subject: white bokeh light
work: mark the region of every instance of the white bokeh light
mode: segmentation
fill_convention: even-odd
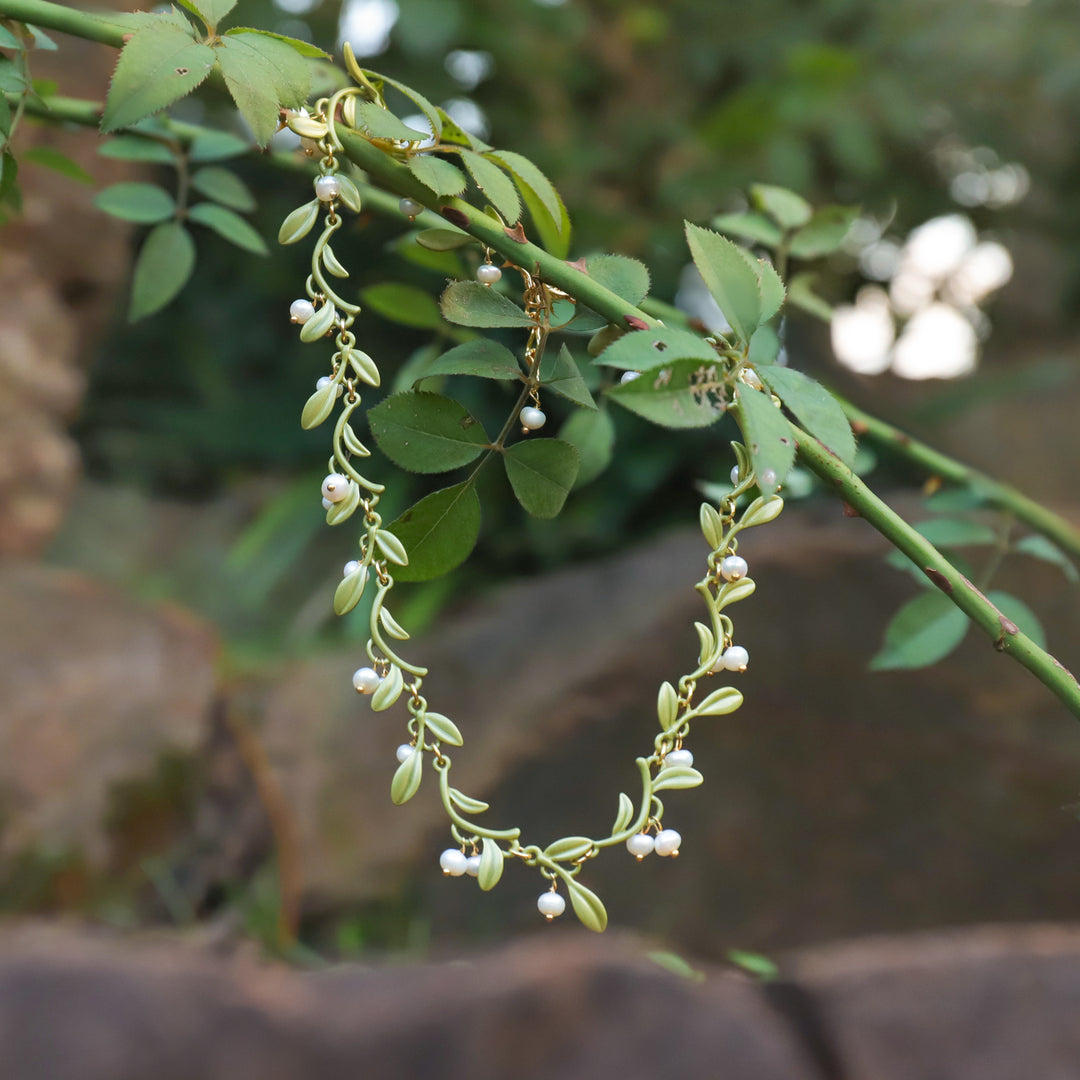
[[[373,56],[385,51],[389,44],[390,34],[399,14],[398,4],[393,0],[344,0],[339,23],[338,38],[339,42],[348,42],[357,56]]]
[[[489,126],[486,115],[482,109],[474,102],[466,98],[450,99],[442,104],[445,111],[458,126],[468,133],[482,139],[486,138],[489,133]]]
[[[970,322],[951,305],[940,302],[931,305],[916,314],[908,321],[893,350],[892,367],[896,374],[906,379],[954,378],[969,374],[975,369],[978,349],[976,333]]]
[[[910,233],[904,246],[902,262],[908,264],[916,271],[933,280],[940,281],[956,270],[977,241],[977,233],[970,219],[961,214],[951,214],[929,220]]]
[[[961,306],[968,306],[977,304],[991,293],[1001,288],[1011,279],[1013,272],[1013,262],[1009,252],[1001,243],[986,241],[975,246],[947,282],[947,298]]]
[[[447,54],[444,64],[450,76],[466,90],[471,90],[491,74],[494,69],[494,60],[491,53],[479,50],[462,50],[458,49]]]
[[[830,327],[833,350],[838,360],[851,370],[863,375],[875,375],[884,372],[889,367],[895,335],[895,328],[887,294],[878,286],[866,286],[860,290],[854,305],[839,306],[835,309]]]

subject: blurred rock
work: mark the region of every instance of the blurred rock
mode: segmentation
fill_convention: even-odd
[[[1071,1078],[1080,1055],[1080,928],[1044,926],[977,930],[843,944],[788,957],[784,981],[761,984],[727,972],[705,969],[700,983],[671,975],[648,961],[639,942],[557,929],[532,935],[508,948],[442,963],[344,966],[308,976],[241,956],[221,957],[175,941],[146,942],[43,928],[8,930],[0,942],[0,1074],[7,1080],[231,1080],[243,1076],[275,1080],[410,1080],[430,1076],[445,1080],[656,1080],[657,1076],[694,1080],[1000,1080]]]
[[[148,605],[80,575],[16,561],[0,562],[0,799],[4,811],[0,853],[9,858],[37,845],[79,851],[99,869],[108,857],[107,810],[116,784],[147,779],[167,753],[192,754],[207,736],[211,704],[216,693],[215,664],[218,647],[215,631],[179,608]]]

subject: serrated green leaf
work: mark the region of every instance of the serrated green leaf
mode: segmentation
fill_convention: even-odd
[[[310,430],[322,424],[329,416],[333,409],[337,394],[339,384],[331,382],[324,386],[315,390],[306,402],[302,410],[301,425],[303,429]]]
[[[426,730],[432,733],[435,739],[440,742],[459,747],[463,745],[463,738],[459,729],[450,719],[441,713],[430,712],[425,714],[424,720]]]
[[[367,307],[389,321],[421,329],[437,329],[443,326],[438,305],[427,292],[415,286],[399,283],[387,282],[370,286],[361,291],[361,299]]]
[[[519,184],[519,190],[524,204],[532,220],[533,226],[542,247],[557,258],[564,259],[568,257],[571,234],[571,224],[565,205],[559,200],[559,215],[556,219],[551,216],[537,194],[527,185]],[[575,325],[581,325],[577,322],[588,312],[582,312],[575,320]]]
[[[425,97],[414,89],[388,76],[371,71],[365,71],[366,76],[371,80],[390,85],[414,103],[418,107],[430,124],[433,134],[437,137],[441,136],[443,127],[442,110],[438,109]]]
[[[589,852],[593,846],[592,840],[588,837],[578,836],[569,836],[554,842],[545,849],[543,853],[546,857],[554,861],[562,861],[573,862]]]
[[[1080,574],[1075,565],[1058,546],[1046,537],[1041,535],[1031,535],[1021,539],[1015,546],[1016,551],[1059,566],[1070,583],[1075,583],[1080,580]]]
[[[410,172],[423,184],[441,197],[449,197],[459,195],[466,189],[467,181],[463,172],[447,160],[430,154],[414,154],[407,162]]]
[[[553,518],[560,512],[574,484],[578,469],[578,454],[575,446],[553,438],[542,439],[532,438],[510,445],[502,455],[507,475],[517,500],[527,512],[539,518]]]
[[[316,310],[314,315],[302,324],[299,336],[301,341],[308,343],[318,340],[327,334],[335,324],[338,316],[335,304],[325,300]]]
[[[673,685],[666,681],[661,684],[658,694],[657,711],[661,730],[667,730],[674,722],[678,714],[678,696]]]
[[[422,777],[423,753],[418,749],[414,749],[410,755],[398,766],[391,783],[391,799],[394,805],[402,805],[411,799],[419,789]]]
[[[772,494],[783,481],[792,465],[796,449],[795,439],[790,425],[768,395],[741,384],[737,390],[741,427],[762,494]],[[770,471],[773,475],[772,483],[768,483],[764,477]]]
[[[211,30],[216,29],[218,23],[236,4],[237,0],[178,0],[183,6],[201,18]]]
[[[384,711],[389,708],[397,701],[404,689],[403,675],[401,670],[396,664],[391,666],[389,671],[371,696],[371,708],[375,711]]]
[[[167,222],[155,226],[148,235],[135,262],[128,322],[134,322],[161,309],[177,295],[190,277],[195,265],[195,245],[188,231],[176,222]]]
[[[188,156],[192,162],[201,162],[225,160],[245,154],[251,150],[251,144],[246,140],[224,131],[205,130],[195,136],[188,148]]]
[[[779,336],[775,328],[768,324],[764,324],[756,330],[751,339],[747,355],[747,361],[756,368],[760,366],[774,363],[778,357],[781,345]]]
[[[757,497],[746,509],[740,521],[740,525],[744,528],[765,524],[775,519],[784,508],[784,499],[776,495]]]
[[[490,159],[507,169],[518,183],[519,189],[526,187],[536,196],[553,221],[558,225],[563,212],[561,200],[555,188],[539,168],[528,159],[521,155],[512,151],[498,150],[485,155]]]
[[[624,407],[659,425],[671,428],[693,428],[710,426],[724,413],[722,375],[718,362],[707,363],[696,360],[678,360],[651,370],[631,382],[616,385],[607,390],[607,395]]]
[[[724,687],[711,692],[694,708],[694,714],[701,716],[710,716],[727,715],[737,710],[743,702],[743,694],[733,687]]]
[[[407,391],[390,396],[369,412],[368,416],[372,432],[381,450],[397,464],[410,471],[432,473],[448,471],[474,460],[489,441],[481,423],[471,416],[462,404],[441,395],[420,391]]]
[[[440,141],[451,144],[468,147],[479,152],[485,152],[491,149],[489,145],[463,129],[453,120],[445,110],[440,107],[436,111],[442,130]]]
[[[206,79],[215,63],[217,50],[195,41],[190,27],[186,29],[169,16],[145,14],[140,17],[137,29],[122,49],[107,95],[101,127],[103,134],[130,125],[165,108],[192,91]]]
[[[332,60],[331,54],[306,41],[292,37],[252,27],[234,27],[225,32],[227,36],[250,34],[257,35],[274,40],[290,48],[301,56],[306,58]]]
[[[343,577],[336,588],[333,603],[335,614],[343,616],[353,609],[362,597],[365,588],[368,572],[366,567],[362,567],[350,574]]]
[[[967,631],[968,619],[948,598],[937,590],[919,596],[901,607],[886,628],[884,646],[872,659],[869,666],[871,670],[908,669],[926,667],[942,659],[960,644]]]
[[[762,366],[758,368],[758,375],[795,416],[801,425],[846,464],[854,465],[856,449],[855,439],[850,424],[841,407],[831,393],[814,380],[794,369],[776,366]]]
[[[138,161],[156,164],[176,165],[176,157],[168,146],[156,140],[135,135],[121,134],[110,139],[99,145],[98,152],[101,156],[112,159]]]
[[[793,257],[805,259],[816,258],[829,254],[838,249],[860,213],[858,207],[834,206],[826,206],[816,211],[810,221],[795,233],[791,240],[790,253]]]
[[[478,883],[482,891],[490,891],[498,882],[502,875],[504,867],[504,855],[497,842],[488,837],[483,837],[480,862],[478,874]]]
[[[771,185],[755,184],[750,187],[751,201],[757,209],[768,214],[785,230],[796,229],[810,221],[812,213],[812,207],[803,197],[787,189]]]
[[[423,378],[439,375],[469,375],[498,380],[521,381],[522,370],[514,354],[505,346],[488,338],[480,337],[450,349],[424,368]]]
[[[176,204],[171,194],[154,184],[138,182],[121,182],[104,189],[93,198],[93,204],[99,209],[117,218],[141,224],[154,224],[171,218],[176,212]]]
[[[785,289],[782,281],[775,269],[767,260],[757,259],[746,248],[738,248],[758,282],[760,301],[759,324],[764,324],[778,312],[785,299]],[[751,337],[751,343],[759,331],[754,331]]]
[[[383,529],[378,529],[375,534],[375,541],[378,548],[389,561],[394,563],[399,567],[406,567],[408,563],[408,555],[403,544],[395,534]]]
[[[461,154],[462,160],[472,179],[505,221],[510,225],[514,225],[521,218],[522,206],[518,191],[512,179],[496,164],[472,150],[462,149]]]
[[[606,409],[602,407],[596,411],[578,410],[560,427],[558,438],[578,448],[579,468],[574,485],[576,489],[588,484],[603,472],[612,461],[615,438],[614,424]]]
[[[687,240],[693,260],[710,292],[740,341],[747,345],[761,321],[762,299],[757,277],[738,246],[723,236],[687,222],[685,227]]]
[[[453,788],[448,788],[448,795],[451,802],[460,810],[464,813],[471,814],[476,814],[484,812],[490,808],[488,803],[482,801],[465,795],[457,789]]]
[[[631,799],[624,793],[620,793],[619,798],[619,804],[617,814],[611,829],[611,835],[615,835],[626,829],[633,819],[635,808]]]
[[[764,214],[753,212],[744,212],[719,215],[711,220],[713,228],[726,234],[737,236],[774,249],[779,245],[783,237],[782,230]]]
[[[256,208],[256,199],[245,183],[230,170],[219,166],[208,166],[196,170],[191,177],[191,184],[194,189],[205,196],[234,210],[245,212],[250,212]]]
[[[315,223],[319,213],[320,203],[316,198],[292,211],[283,222],[279,230],[278,239],[280,244],[291,244],[297,242],[308,234]]]
[[[1046,635],[1040,621],[1033,611],[1021,600],[1013,595],[999,590],[994,590],[987,593],[987,599],[1008,619],[1012,622],[1041,649],[1046,649]]]
[[[306,60],[289,45],[263,34],[225,34],[216,50],[218,63],[230,94],[254,133],[258,145],[265,146],[277,130],[281,108],[299,108],[305,103],[310,90],[310,75]]]
[[[449,322],[464,326],[487,328],[511,328],[532,327],[532,322],[516,304],[492,288],[477,282],[462,281],[451,283],[442,295],[440,302],[443,317]]]
[[[697,770],[688,766],[671,766],[662,769],[652,785],[652,791],[686,789],[698,786],[703,782],[704,776]]]
[[[266,243],[254,227],[234,212],[216,203],[202,202],[188,208],[188,219],[208,227],[230,243],[254,254],[265,255],[269,253]]]
[[[541,360],[540,371],[540,380],[544,387],[588,409],[596,410],[597,406],[568,347],[564,343],[557,353],[553,351],[546,353]]]
[[[597,932],[602,932],[606,928],[608,919],[606,911],[598,896],[574,878],[566,880],[567,888],[575,914],[586,927]]]
[[[357,126],[365,131],[370,137],[411,142],[422,142],[428,138],[428,133],[408,126],[390,111],[386,108],[374,102],[359,102],[355,105]]]
[[[961,519],[937,518],[915,524],[916,530],[934,546],[941,548],[987,545],[997,543],[998,537],[994,530],[985,524]]]
[[[481,510],[474,483],[467,481],[428,495],[408,509],[389,526],[408,552],[409,565],[396,573],[398,579],[404,581],[430,580],[452,570],[467,558],[475,545],[480,530]]]
[[[456,230],[442,229],[426,229],[412,235],[418,245],[430,251],[439,252],[451,251],[472,244],[478,243],[474,238],[467,234]]]
[[[91,185],[95,183],[94,178],[81,166],[66,155],[52,147],[46,146],[36,146],[26,149],[21,156],[22,162],[43,166],[77,182]]]
[[[664,327],[628,332],[619,337],[596,358],[594,363],[626,370],[648,371],[676,360],[695,360],[715,363],[719,355],[704,339],[686,331]]]
[[[647,296],[651,283],[649,272],[646,266],[638,260],[624,256],[611,254],[589,256],[586,260],[587,272],[593,279],[631,304],[638,305]]]

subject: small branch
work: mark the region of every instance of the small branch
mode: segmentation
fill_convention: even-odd
[[[1059,698],[1073,714],[1080,718],[1080,684],[1064,666],[1025,635],[963,575],[952,566],[934,547],[878,497],[845,465],[813,437],[794,426],[801,460],[834,490],[836,494],[904,554],[990,638],[996,649],[1010,656],[1029,670]]]
[[[946,481],[969,488],[995,507],[1012,512],[1016,518],[1049,538],[1074,557],[1080,557],[1080,533],[1062,518],[1014,488],[965,465],[910,436],[884,421],[868,414],[837,396],[856,433],[867,436],[878,444],[888,448]]]
[[[115,19],[107,15],[96,15],[76,8],[41,0],[0,0],[0,16],[31,24],[47,30],[54,30],[99,43],[116,47],[123,46],[125,36],[132,31],[120,13],[115,13]]]

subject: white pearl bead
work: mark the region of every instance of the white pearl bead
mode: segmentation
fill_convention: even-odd
[[[323,497],[333,503],[340,502],[347,497],[349,490],[349,479],[342,474],[334,473],[326,476],[321,487]]]
[[[351,560],[345,564],[343,568],[343,577],[347,577],[360,569],[360,563],[356,560]]]
[[[481,858],[479,855],[471,855],[466,860],[466,873],[472,877],[477,877],[479,873]]]
[[[313,304],[310,300],[301,298],[293,301],[290,307],[290,317],[291,321],[298,324],[302,324],[308,321],[315,313],[315,308]]]
[[[721,574],[726,581],[736,581],[746,577],[748,570],[748,564],[744,559],[736,555],[730,555],[723,559],[720,565],[720,570]]]
[[[766,469],[761,473],[759,478],[760,482],[759,486],[772,490],[776,485],[777,479],[775,471],[771,469]]]
[[[540,409],[530,406],[526,406],[519,414],[520,421],[525,429],[530,430],[536,430],[544,426],[547,418],[545,413]]]
[[[651,835],[644,833],[637,833],[628,838],[626,845],[628,851],[640,861],[654,850],[654,840]]]
[[[565,900],[559,893],[549,891],[540,895],[537,901],[538,910],[549,920],[563,914],[566,906]]]
[[[329,510],[334,504],[327,499],[322,497],[321,503],[324,510]]]
[[[319,200],[323,202],[331,202],[340,194],[341,184],[337,177],[330,175],[325,176],[321,176],[315,180],[314,186],[316,195]]]
[[[484,264],[479,266],[476,272],[476,280],[485,285],[491,285],[499,281],[502,276],[502,272],[500,268],[490,264]]]
[[[466,873],[467,866],[467,859],[463,852],[457,849],[445,849],[440,856],[440,866],[445,876],[459,877]]]
[[[655,837],[654,848],[658,856],[677,856],[682,840],[681,835],[673,829],[664,829]]]
[[[721,661],[723,668],[729,671],[745,671],[749,661],[749,656],[748,652],[744,647],[733,645],[726,649],[721,657]]]
[[[332,381],[329,376],[321,376],[316,383],[316,389],[321,390],[330,385]],[[340,397],[342,394],[344,389],[341,383],[337,383],[336,388],[335,397]]]
[[[362,694],[371,694],[377,689],[381,682],[381,678],[375,670],[369,667],[363,667],[354,672],[352,680],[355,689]]]
[[[663,767],[692,767],[694,760],[692,752],[686,749],[671,750],[665,757],[663,761]]]
[[[625,384],[629,383],[641,377],[641,372],[629,370],[624,372],[620,378],[620,383]]]
[[[734,486],[738,485],[740,481],[740,471],[737,465],[732,468],[730,475],[731,484]]]
[[[399,763],[403,763],[414,752],[414,747],[409,744],[400,744],[396,751],[396,758]]]
[[[424,209],[423,205],[416,201],[410,198],[401,198],[399,201],[399,210],[405,216],[412,219],[419,215]]]

